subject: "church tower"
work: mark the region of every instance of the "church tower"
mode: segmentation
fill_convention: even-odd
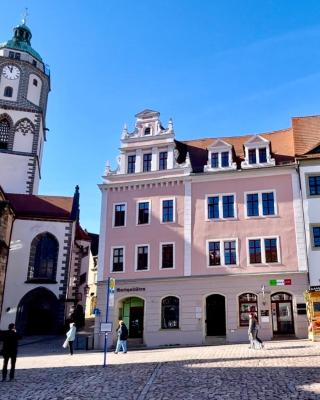
[[[32,48],[31,43],[32,34],[24,19],[21,24],[15,27],[12,39],[0,44],[0,185],[5,192],[28,194],[37,194],[41,173],[42,152],[46,138],[46,130],[45,120],[48,94],[50,90],[50,74],[40,55]]]

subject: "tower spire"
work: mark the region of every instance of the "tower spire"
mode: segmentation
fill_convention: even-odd
[[[28,9],[29,8],[25,8],[25,10],[22,16],[22,24],[25,25],[27,24],[27,17],[29,16]]]

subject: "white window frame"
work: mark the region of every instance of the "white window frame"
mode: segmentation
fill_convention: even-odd
[[[205,197],[205,221],[224,221],[235,220],[238,218],[237,207],[237,202],[236,193],[218,193],[214,194],[206,194]],[[226,196],[234,196],[234,217],[223,217],[223,197]],[[219,218],[209,218],[208,215],[208,198],[211,197],[219,197],[219,201],[218,205],[219,209]]]
[[[146,226],[150,225],[151,221],[151,200],[149,199],[140,199],[136,201],[136,226]],[[138,223],[139,219],[139,204],[142,203],[149,203],[149,219],[148,223],[142,224],[140,224]]]
[[[247,237],[246,240],[247,262],[248,266],[266,266],[270,265],[271,266],[278,265],[282,263],[281,259],[280,244],[280,239],[279,235],[269,235],[269,236]],[[276,239],[277,241],[277,256],[278,260],[279,261],[270,263],[269,261],[267,264],[266,259],[265,244],[264,240],[266,239]],[[260,240],[261,244],[261,263],[250,263],[250,262],[249,240]]]
[[[245,149],[245,160],[241,162],[241,168],[253,168],[269,166],[275,166],[275,159],[271,158],[270,145],[270,141],[266,139],[259,135],[256,136],[252,136],[244,145]],[[255,150],[256,154],[256,163],[252,164],[249,163],[249,150]],[[260,163],[259,149],[266,148],[266,162]]]
[[[110,259],[110,273],[116,274],[120,274],[125,273],[125,246],[123,245],[114,245],[116,246],[111,246]],[[113,271],[113,253],[114,249],[118,249],[121,248],[123,249],[123,270],[121,271]]]
[[[153,153],[152,149],[147,150],[149,151],[146,150],[142,152],[141,157],[141,172],[144,173],[148,173],[152,171],[153,171],[153,162],[154,156],[153,158]],[[151,160],[150,169],[149,171],[145,171],[143,170],[144,162],[144,155],[148,155],[146,154],[151,154]],[[147,135],[148,138],[151,135]]]
[[[160,223],[162,224],[166,224],[175,223],[176,221],[176,198],[174,197],[167,197],[165,198],[160,198]],[[163,221],[163,202],[168,200],[172,200],[173,202],[173,221]]]
[[[219,267],[228,268],[232,268],[239,267],[239,240],[240,239],[232,237],[234,238],[217,238],[207,239],[206,242],[206,260],[207,268],[212,269],[221,268]],[[235,241],[236,243],[236,264],[226,264],[225,261],[224,242]],[[216,265],[212,266],[209,265],[209,243],[212,242],[220,242],[220,265]]]
[[[112,227],[115,228],[122,228],[126,227],[127,223],[127,202],[116,202],[118,203],[113,203],[113,207],[112,222]],[[115,226],[115,218],[116,206],[118,205],[125,205],[125,216],[124,225],[120,226]]]
[[[139,272],[137,273],[143,272],[150,271],[150,244],[136,244],[135,247],[135,272]],[[142,270],[138,270],[137,268],[138,264],[138,247],[146,247],[144,246],[148,247],[148,256],[147,269]]]
[[[137,156],[136,152],[130,152],[126,154],[125,163],[126,164],[125,167],[125,174],[128,175],[132,175],[137,172]],[[135,156],[135,171],[132,173],[128,173],[128,167],[129,163],[128,160],[129,156]]]
[[[159,270],[173,270],[176,268],[175,263],[175,253],[176,255],[175,248],[175,242],[160,242],[159,247]],[[162,246],[164,245],[173,245],[173,264],[172,268],[162,268]]]
[[[233,160],[233,146],[230,144],[220,139],[217,139],[212,145],[208,147],[208,158],[207,163],[204,167],[204,172],[208,171],[212,172],[216,171],[233,170],[237,169],[237,164]],[[222,166],[222,153],[224,152],[228,152],[229,154],[229,165],[225,167]],[[211,157],[212,153],[217,153],[218,155],[218,167],[212,167],[211,164]]]
[[[269,189],[271,190],[252,191],[244,192],[244,215],[246,219],[265,218],[270,218],[277,217],[278,215],[278,206],[277,201],[276,190],[274,189]],[[272,215],[263,215],[263,209],[262,194],[265,193],[271,193],[272,191],[274,198],[274,214]],[[259,215],[255,216],[248,216],[247,213],[247,195],[249,194],[258,194],[258,207]]]

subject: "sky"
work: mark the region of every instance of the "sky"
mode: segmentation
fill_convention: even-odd
[[[80,224],[90,232],[99,233],[101,196],[99,189],[106,161],[115,169],[122,128],[126,122],[130,131],[134,129],[135,114],[147,108],[159,111],[162,123],[166,128],[169,118],[173,119],[176,139],[180,140],[261,133],[290,127],[292,116],[320,115],[320,0],[122,0],[57,0],[53,1],[25,0],[1,1],[0,28],[0,42],[12,38],[12,28],[20,22],[25,8],[28,8],[27,24],[33,33],[32,45],[50,67],[52,88],[49,98],[47,113],[47,126],[49,130],[45,146],[39,194],[72,196],[76,185],[80,185]]]

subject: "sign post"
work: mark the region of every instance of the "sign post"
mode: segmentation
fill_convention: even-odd
[[[104,360],[103,367],[107,366],[106,365],[107,345],[108,336],[108,333],[112,332],[112,323],[108,321],[109,317],[109,308],[114,306],[114,301],[115,283],[115,279],[109,277],[107,283],[107,292],[106,313],[106,318],[105,323],[101,323],[100,328],[100,332],[104,332],[105,335],[104,340]]]

